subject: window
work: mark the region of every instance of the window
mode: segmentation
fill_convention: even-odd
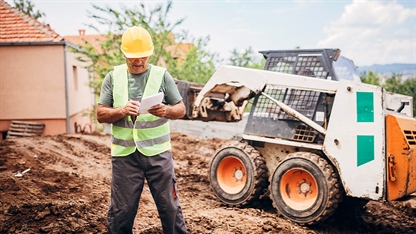
[[[73,67],[72,71],[73,69],[73,76],[74,86],[74,90],[78,90],[78,77],[77,66],[73,66],[72,69]]]

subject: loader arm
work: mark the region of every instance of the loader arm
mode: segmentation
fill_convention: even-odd
[[[187,117],[194,120],[229,122],[241,120],[249,99],[262,92],[266,85],[272,85],[282,87],[319,91],[327,93],[335,93],[337,88],[338,82],[329,80],[317,79],[309,77],[278,72],[255,69],[238,67],[234,66],[222,65],[219,68],[210,79],[198,92],[195,99],[189,103],[192,107],[191,114]]]
[[[301,121],[306,124],[312,128],[325,135],[326,134],[326,130],[321,126],[317,124],[313,121],[303,115],[292,108],[288,106],[282,102],[275,99],[269,95],[265,93],[263,93],[261,94],[265,96],[268,98],[278,105],[283,111]]]
[[[242,120],[242,116],[249,100],[261,91],[264,87],[268,78],[261,74],[258,70],[227,66],[221,66],[203,87],[198,94],[192,105],[191,119],[198,120],[218,121],[225,122],[238,121]]]

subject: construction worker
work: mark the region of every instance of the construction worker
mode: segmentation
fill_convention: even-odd
[[[140,198],[146,179],[158,210],[164,233],[187,233],[186,227],[179,201],[171,149],[169,124],[167,119],[175,119],[182,118],[185,114],[185,107],[180,94],[173,79],[166,69],[148,63],[149,56],[153,54],[154,46],[149,32],[143,28],[134,26],[127,29],[122,36],[121,50],[124,55],[126,64],[117,66],[107,74],[103,82],[97,112],[97,120],[101,123],[111,123],[111,131],[112,176],[111,185],[111,199],[108,213],[107,224],[110,233],[131,233],[138,208]],[[141,114],[137,111],[141,105],[142,98],[154,95],[163,91],[163,101],[153,106],[146,112]]]

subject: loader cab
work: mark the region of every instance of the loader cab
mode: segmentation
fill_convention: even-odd
[[[357,82],[361,82],[358,72],[352,60],[340,55],[341,51],[338,49],[324,49],[302,50],[278,50],[260,51],[260,52],[266,60],[264,70],[274,71],[307,76],[313,77],[321,79],[336,80],[344,79]]]
[[[300,50],[278,50],[260,51],[266,60],[264,70],[286,73],[322,79],[337,81],[343,79],[357,82],[361,82],[358,72],[352,60],[340,55],[341,51],[338,49],[318,49]],[[257,95],[254,100],[253,104],[244,133],[250,135],[254,135],[273,138],[277,137],[297,141],[311,143],[321,143],[322,139],[317,132],[295,118],[289,115],[279,108],[270,100],[262,95]],[[290,88],[275,87],[268,85],[263,91],[278,100],[284,103],[315,122],[324,127],[329,118],[332,107],[333,96],[320,92],[308,90],[298,90]]]

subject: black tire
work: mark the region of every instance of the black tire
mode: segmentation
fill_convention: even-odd
[[[221,201],[229,205],[236,206],[244,206],[250,204],[257,199],[267,189],[268,183],[268,171],[264,159],[260,156],[259,152],[245,142],[240,142],[240,143],[225,147],[219,150],[213,157],[210,164],[209,173],[210,182],[212,190]]]
[[[327,162],[327,160],[315,154],[306,152],[297,152],[290,155],[280,163],[275,170],[271,180],[270,191],[270,195],[273,202],[273,206],[285,217],[297,223],[311,225],[316,224],[323,221],[333,214],[342,198],[341,186],[339,178],[332,165]]]

